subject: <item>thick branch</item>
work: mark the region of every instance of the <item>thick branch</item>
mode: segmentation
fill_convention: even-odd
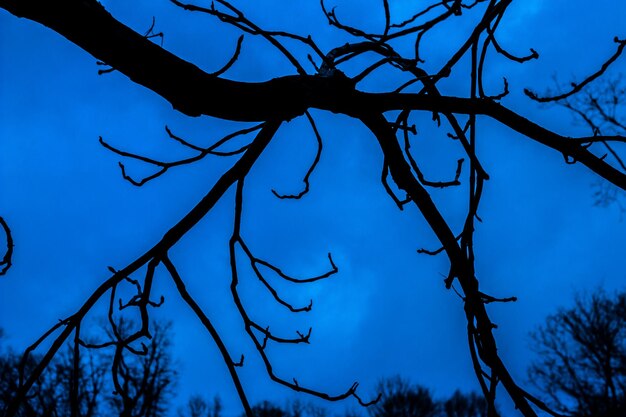
[[[100,60],[112,66],[135,82],[148,88],[166,99],[178,110],[190,116],[208,115],[230,120],[251,121],[263,121],[276,118],[289,119],[302,114],[310,107],[358,117],[365,113],[407,109],[446,113],[481,114],[491,117],[520,133],[556,150],[581,163],[619,187],[626,190],[626,175],[592,154],[583,147],[530,121],[490,99],[474,99],[440,96],[393,93],[374,94],[356,91],[351,80],[341,75],[326,77],[315,75],[286,76],[259,83],[234,82],[208,74],[194,65],[177,57],[116,20],[96,0],[61,0],[54,2],[43,0],[0,0],[0,6],[17,16],[27,18],[51,28]]]

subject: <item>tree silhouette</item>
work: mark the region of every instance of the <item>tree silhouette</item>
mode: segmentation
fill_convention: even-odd
[[[578,297],[573,307],[561,310],[547,318],[546,323],[533,334],[534,346],[540,356],[529,370],[530,379],[549,399],[555,409],[573,416],[588,417],[620,416],[626,414],[626,294],[618,293],[610,296],[601,290],[587,296]]]
[[[442,404],[443,417],[478,417],[487,416],[489,407],[485,398],[478,395],[476,393],[464,394],[457,390],[449,399],[445,400]]]
[[[170,353],[170,343],[171,323],[152,322],[151,337],[148,344],[143,346],[143,351],[139,354],[123,348],[117,343],[112,360],[114,394],[108,398],[110,408],[122,417],[159,417],[168,415],[168,403],[173,394],[173,388],[177,375]],[[133,332],[133,324],[126,321],[120,320],[109,336],[116,339],[123,340]]]
[[[94,344],[83,343],[90,348],[76,358],[74,348],[68,345],[58,354],[38,380],[28,397],[20,406],[17,413],[21,416],[38,416],[99,417],[113,414],[122,416],[141,417],[155,417],[168,415],[168,402],[172,396],[176,375],[171,356],[169,338],[171,334],[169,323],[152,322],[152,337],[137,355],[123,355],[119,360],[108,351],[114,344],[109,342]],[[4,352],[0,357],[0,405],[3,409],[8,406],[13,395],[19,389],[21,368],[27,375],[41,358],[35,356],[28,356],[25,363],[20,356],[10,352]],[[114,329],[122,334],[131,330],[132,322],[118,320]],[[114,365],[113,374],[111,379],[111,369]]]
[[[185,408],[178,410],[178,417],[221,417],[221,411],[222,407],[220,398],[217,396],[210,402],[200,395],[195,395],[190,397]]]
[[[264,401],[252,407],[252,415],[256,417],[288,417],[288,412],[268,401]]]
[[[149,326],[151,309],[163,303],[152,298],[154,276],[162,274],[172,279],[181,298],[188,304],[218,346],[248,417],[255,415],[236,372],[243,360],[234,360],[207,313],[188,290],[169,250],[204,218],[231,187],[235,189],[233,234],[229,242],[232,298],[271,380],[292,389],[333,401],[353,397],[365,406],[376,401],[359,397],[356,382],[339,394],[329,394],[276,374],[266,349],[267,343],[309,344],[311,331],[298,331],[296,338],[277,334],[250,315],[238,292],[241,262],[249,263],[254,273],[278,303],[294,313],[310,311],[312,304],[297,306],[283,299],[267,278],[270,273],[291,282],[304,284],[329,277],[339,271],[330,254],[328,271],[314,277],[293,277],[272,263],[256,256],[254,248],[248,246],[241,225],[246,192],[244,184],[252,167],[284,123],[301,116],[309,123],[319,149],[304,177],[304,190],[294,194],[273,193],[280,199],[300,199],[309,191],[309,180],[321,155],[323,140],[311,110],[321,110],[354,118],[369,130],[382,151],[381,184],[401,211],[409,204],[417,208],[441,243],[441,249],[423,249],[418,252],[433,255],[445,252],[450,265],[444,286],[457,292],[463,301],[470,354],[481,389],[489,403],[489,415],[495,415],[494,397],[500,384],[523,416],[536,416],[536,408],[549,412],[548,407],[517,384],[500,358],[486,304],[516,300],[491,296],[480,289],[475,265],[474,230],[485,182],[490,177],[476,150],[480,135],[477,120],[482,117],[492,119],[531,140],[563,155],[568,163],[578,163],[595,172],[602,181],[626,190],[626,170],[612,159],[596,153],[597,144],[625,142],[624,136],[599,136],[566,137],[527,119],[499,102],[509,92],[506,79],[501,92],[492,93],[486,83],[488,56],[523,63],[539,56],[532,48],[527,56],[514,56],[498,40],[498,28],[512,0],[445,0],[417,9],[411,18],[397,23],[391,14],[388,0],[382,0],[384,24],[381,30],[364,29],[348,23],[323,1],[320,7],[329,24],[351,40],[323,50],[311,36],[263,29],[227,0],[216,0],[207,7],[170,0],[175,7],[218,19],[248,35],[262,37],[292,65],[294,74],[260,82],[235,82],[222,76],[241,54],[241,41],[223,69],[210,74],[162,48],[156,41],[162,37],[151,28],[142,36],[115,19],[97,0],[0,0],[0,7],[17,16],[41,23],[69,40],[99,60],[102,74],[115,70],[167,100],[178,111],[189,116],[205,115],[238,122],[254,122],[204,148],[166,128],[168,136],[195,155],[189,158],[165,161],[120,149],[100,138],[102,145],[125,160],[134,160],[156,169],[154,173],[142,178],[133,177],[120,162],[123,178],[138,187],[180,166],[198,161],[208,156],[240,156],[198,203],[155,244],[121,269],[110,268],[111,274],[75,312],[57,323],[26,351],[25,358],[45,340],[52,338],[50,347],[20,379],[16,394],[5,415],[14,416],[61,347],[73,336],[74,352],[86,347],[80,336],[80,323],[101,298],[110,296],[109,314],[118,309],[136,309],[141,320],[134,332],[115,335],[115,371],[124,376],[124,353],[139,353],[134,346],[152,337]],[[456,161],[444,161],[456,167],[448,179],[427,179],[411,149],[411,136],[415,134],[414,117],[424,112],[453,132],[448,135],[465,157]],[[424,44],[432,31],[444,22],[468,15],[476,17],[474,29],[438,71],[428,72],[423,68]],[[453,188],[464,181],[467,189],[467,208],[461,232],[456,231],[429,194],[428,188]],[[598,70],[561,94],[544,97],[526,89],[528,98],[537,102],[561,102],[576,96],[617,60],[626,46],[626,40],[615,38],[616,52],[598,66]],[[372,73],[382,70],[401,74],[394,88],[381,93],[363,89]],[[446,95],[441,83],[446,78],[466,86],[469,93],[464,97]],[[4,274],[11,265],[12,235],[4,220],[0,221],[7,237],[7,251],[0,264]],[[116,290],[126,284],[136,289],[134,296],[116,304]],[[255,134],[245,145],[234,150],[223,146]],[[115,389],[131,398],[120,383]],[[410,53],[396,44],[411,44]],[[360,62],[363,57],[373,57],[364,67]]]
[[[368,409],[370,416],[375,417],[436,417],[438,410],[437,404],[433,399],[429,390],[420,386],[413,386],[407,381],[397,376],[397,377],[386,379],[380,382],[378,386],[378,390],[381,394],[381,398],[378,402]]]
[[[464,394],[459,391],[455,391],[452,396],[444,400],[435,400],[428,389],[422,386],[411,384],[403,378],[397,376],[380,381],[377,389],[381,394],[381,400],[368,409],[370,416],[375,417],[486,417],[489,410],[489,406],[486,400],[475,393]],[[491,412],[498,416],[497,411],[494,407]]]
[[[579,94],[557,101],[558,104],[568,109],[597,136],[608,135],[624,135],[626,131],[626,109],[624,105],[626,101],[626,85],[623,74],[617,73],[605,78],[598,83],[587,86],[581,90]],[[595,190],[594,194],[597,205],[605,207],[611,205],[616,205],[622,213],[626,212],[626,207],[624,201],[624,192],[613,184],[597,180],[594,184]],[[604,148],[606,153],[611,155],[622,170],[626,169],[626,162],[615,147],[610,141],[602,141],[601,144]]]
[[[96,417],[103,415],[101,410],[105,392],[105,378],[108,373],[110,366],[101,355],[91,352],[80,357],[76,367],[72,349],[67,345],[35,383],[34,387],[26,400],[20,406],[16,415],[27,417],[57,416]],[[31,357],[24,363],[19,355],[9,352],[4,352],[0,357],[0,405],[3,409],[9,404],[12,397],[19,387],[20,369],[25,369],[28,373],[36,364],[38,357]]]

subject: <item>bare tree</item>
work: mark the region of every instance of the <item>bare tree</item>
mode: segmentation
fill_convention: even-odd
[[[442,403],[442,417],[483,417],[488,415],[489,406],[484,397],[482,397],[475,393],[464,394],[459,391],[455,391],[453,395]]]
[[[18,416],[56,416],[97,417],[103,415],[101,406],[104,398],[105,378],[108,372],[108,365],[103,356],[91,351],[80,357],[76,367],[72,349],[67,345],[37,381],[33,389],[27,398],[20,406]],[[8,405],[14,392],[19,389],[20,369],[30,370],[36,365],[37,357],[30,357],[25,363],[21,363],[21,357],[11,352],[4,352],[0,357],[0,406],[4,407]],[[76,383],[76,390],[72,389]]]
[[[398,376],[386,379],[380,382],[377,388],[381,395],[380,401],[368,409],[370,416],[375,417],[437,417],[439,410],[438,405],[427,388],[420,386],[413,386],[407,381]]]
[[[475,393],[464,394],[457,390],[449,398],[438,400],[433,397],[429,389],[418,385],[414,385],[399,376],[381,380],[378,386],[378,390],[381,394],[381,400],[368,409],[370,416],[375,417],[487,417],[490,407],[485,398]],[[500,415],[494,407],[491,412],[495,415]]]
[[[199,395],[192,395],[187,402],[186,407],[178,410],[178,417],[221,417],[222,404],[219,396],[215,396],[212,401],[208,401],[203,397]]]
[[[137,310],[141,320],[136,331],[115,339],[117,373],[122,375],[122,352],[150,338],[149,320],[151,308],[161,305],[152,299],[152,283],[157,275],[173,280],[180,297],[188,304],[217,344],[248,417],[254,415],[236,370],[244,360],[235,361],[207,314],[188,291],[169,250],[199,222],[231,188],[235,188],[233,233],[229,242],[232,298],[244,323],[244,327],[272,380],[292,389],[332,401],[353,397],[364,406],[376,401],[359,397],[356,382],[341,393],[330,394],[276,374],[266,348],[268,343],[309,343],[311,331],[299,331],[295,337],[276,334],[249,314],[238,292],[241,262],[250,263],[255,274],[277,302],[294,313],[309,311],[313,305],[296,306],[282,298],[266,277],[269,273],[302,284],[329,277],[339,271],[329,254],[329,270],[317,276],[300,278],[288,275],[275,264],[255,256],[255,249],[247,245],[241,219],[245,209],[245,180],[257,160],[284,122],[303,116],[309,125],[319,148],[304,177],[303,191],[293,194],[274,193],[281,199],[300,199],[309,191],[311,176],[319,160],[323,141],[311,109],[338,113],[360,121],[371,133],[382,151],[381,184],[401,211],[408,203],[416,206],[441,243],[441,248],[423,249],[418,252],[433,255],[444,253],[449,260],[449,273],[443,284],[461,296],[467,321],[467,338],[474,369],[489,406],[489,415],[494,415],[496,387],[501,384],[523,416],[537,416],[537,408],[553,414],[547,406],[518,385],[499,356],[486,304],[516,300],[489,295],[479,287],[479,273],[475,270],[474,233],[483,190],[489,175],[476,149],[481,134],[476,120],[487,117],[564,156],[567,162],[581,164],[597,174],[600,180],[626,190],[626,170],[615,161],[595,153],[597,144],[625,142],[625,137],[598,135],[568,138],[525,118],[499,102],[509,91],[506,79],[501,92],[486,91],[487,55],[522,63],[539,57],[532,48],[527,56],[512,55],[498,40],[498,28],[512,0],[441,0],[427,7],[417,6],[411,18],[398,22],[391,13],[388,0],[380,2],[384,25],[379,31],[352,26],[323,1],[320,9],[331,26],[351,39],[323,51],[311,36],[265,29],[246,17],[245,13],[226,0],[216,0],[206,6],[171,0],[173,6],[216,19],[249,35],[262,37],[292,65],[294,74],[256,83],[237,82],[222,77],[241,54],[241,41],[223,69],[209,74],[164,49],[152,40],[160,38],[153,25],[147,33],[140,35],[118,21],[95,0],[0,0],[0,7],[17,16],[39,22],[71,41],[106,65],[101,74],[116,70],[165,99],[178,111],[192,117],[204,115],[240,122],[252,122],[205,148],[166,129],[168,137],[195,154],[189,158],[165,161],[123,150],[100,138],[102,145],[125,160],[135,160],[154,168],[156,172],[143,178],[133,177],[120,162],[123,178],[138,187],[178,167],[210,156],[240,156],[198,203],[156,243],[121,269],[111,269],[111,273],[76,312],[58,323],[26,350],[25,358],[47,338],[52,338],[51,346],[22,379],[6,414],[13,417],[59,349],[73,334],[78,351],[81,322],[103,296],[110,295],[110,315],[115,309],[130,308]],[[446,162],[453,166],[449,179],[428,179],[410,148],[416,114],[425,113],[453,132],[449,135],[465,158]],[[433,29],[452,19],[461,19],[467,15],[477,18],[474,28],[439,70],[428,72],[423,68],[423,43]],[[467,182],[467,207],[464,225],[456,231],[430,196],[429,188],[455,188],[462,180]],[[615,38],[616,52],[598,65],[599,69],[558,96],[541,97],[528,89],[527,96],[537,102],[559,101],[576,96],[619,58],[626,46],[626,40]],[[363,91],[364,82],[376,71],[402,74],[394,89],[381,93]],[[450,76],[470,92],[464,97],[446,95],[439,82]],[[124,282],[134,285],[137,291],[129,300],[116,302],[116,289]],[[238,150],[225,150],[223,146],[236,137],[256,135]],[[12,243],[10,229],[6,226],[8,249],[1,266],[10,267]],[[414,45],[408,53],[394,46],[400,41]],[[373,57],[364,67],[357,58]]]
[[[603,417],[624,415],[626,411],[626,294],[620,293],[611,296],[602,291],[598,291],[590,295],[578,297],[573,307],[566,309],[562,308],[555,314],[548,317],[545,324],[532,335],[538,358],[529,371],[530,380],[543,392],[555,409],[571,415],[583,417]]]
[[[170,345],[171,323],[151,322],[151,338],[147,344],[142,344],[142,350],[137,350],[131,346],[124,346],[121,341],[133,333],[134,323],[120,319],[113,331],[108,335],[114,342],[106,342],[97,346],[91,345],[87,346],[100,348],[110,344],[116,347],[111,361],[112,367],[113,394],[107,398],[111,409],[121,416],[126,417],[159,417],[167,415],[169,402],[172,396],[177,375],[170,352]]]
[[[590,129],[592,135],[600,137],[604,135],[624,135],[626,131],[626,84],[623,74],[619,73],[609,75],[596,83],[590,84],[581,89],[580,93],[557,100],[556,104],[564,107],[571,111],[580,122]],[[603,181],[594,182],[596,205],[606,207],[610,205],[616,205],[622,213],[626,213],[626,208],[623,190],[610,183]],[[611,157],[622,170],[626,169],[626,161],[621,157],[624,143],[598,140],[605,153],[602,157]],[[564,87],[557,85],[556,91],[562,91]]]
[[[252,407],[252,415],[255,417],[286,417],[289,415],[287,411],[271,402],[267,401],[262,401],[261,403],[257,404]]]
[[[117,344],[113,342],[95,343],[81,342],[78,355],[73,346],[68,345],[58,354],[38,380],[33,389],[18,411],[19,416],[39,416],[98,417],[114,413],[121,416],[142,417],[155,417],[167,415],[169,402],[172,396],[177,374],[171,357],[169,339],[171,335],[169,323],[152,322],[153,338],[139,350],[134,350],[132,346],[109,354],[106,349]],[[25,373],[30,372],[40,358],[35,355],[29,356],[25,363],[20,356],[9,352],[0,355],[0,404],[3,409],[9,404],[12,396],[20,387],[20,369]],[[132,330],[132,322],[121,320],[116,321],[115,331],[120,335],[127,334]],[[219,417],[219,400],[210,411],[216,411],[215,415],[209,413],[208,417]],[[114,338],[113,332],[108,334],[109,338]],[[120,358],[115,357],[120,352]]]

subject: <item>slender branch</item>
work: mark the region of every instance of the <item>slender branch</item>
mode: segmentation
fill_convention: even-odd
[[[603,63],[599,70],[588,76],[581,83],[572,83],[572,87],[568,92],[554,96],[540,97],[535,93],[528,89],[524,90],[525,94],[530,98],[538,102],[543,103],[557,101],[565,99],[579,92],[587,85],[604,74],[609,67],[621,56],[626,46],[626,39],[624,40],[615,37],[614,42],[618,44],[616,51],[610,58]]]
[[[3,230],[5,235],[6,243],[6,251],[1,261],[0,259],[0,276],[5,275],[12,265],[12,261],[14,244],[11,230],[4,218],[0,216],[0,226]]]
[[[237,42],[236,48],[232,56],[228,62],[220,69],[219,70],[212,73],[210,75],[217,77],[223,74],[231,68],[233,64],[237,61],[240,54],[243,41],[244,37],[244,35],[240,35]]]
[[[305,114],[307,118],[312,129],[316,139],[317,145],[316,153],[313,161],[306,173],[303,179],[305,185],[304,189],[297,194],[290,195],[286,195],[280,194],[272,188],[272,192],[278,199],[300,199],[309,192],[310,188],[309,178],[314,171],[316,167],[320,160],[323,148],[323,141],[315,122],[309,111],[306,111]]]
[[[274,371],[270,360],[266,353],[268,339],[280,343],[308,343],[311,332],[310,328],[307,334],[298,333],[298,338],[290,339],[277,337],[270,332],[269,327],[262,327],[250,319],[243,305],[237,289],[239,282],[239,274],[237,266],[236,248],[238,244],[242,246],[241,231],[241,220],[243,208],[243,200],[244,178],[237,180],[237,186],[235,198],[235,211],[233,230],[229,243],[229,251],[231,274],[231,293],[236,306],[244,322],[246,332],[248,333],[265,365],[268,376],[274,381],[295,391],[302,392],[330,401],[339,401],[352,396],[363,406],[368,406],[375,403],[381,397],[369,402],[365,402],[355,393],[359,383],[354,383],[348,390],[341,394],[331,395],[321,391],[310,389],[299,384],[295,379],[291,382],[278,376]],[[263,340],[259,341],[254,332],[260,332],[263,336]]]
[[[243,354],[239,363],[234,363],[225,345],[216,329],[208,317],[187,290],[184,282],[173,264],[166,254],[162,259],[163,264],[167,269],[174,282],[179,293],[183,299],[192,310],[212,337],[218,348],[222,356],[227,367],[245,411],[247,417],[254,417],[248,400],[236,370],[235,368],[243,365]]]
[[[404,159],[402,151],[394,137],[392,129],[382,115],[370,114],[361,118],[362,122],[369,128],[377,139],[382,150],[389,163],[390,171],[397,185],[408,193],[444,247],[451,264],[452,277],[458,279],[465,295],[465,307],[468,323],[472,324],[476,321],[476,332],[480,339],[480,347],[479,354],[484,363],[493,369],[518,409],[527,417],[536,417],[536,414],[500,359],[497,352],[496,343],[492,333],[493,325],[487,313],[483,302],[478,291],[478,282],[473,273],[473,266],[456,242],[456,239],[448,225],[426,191],[412,175],[410,166]],[[452,280],[447,280],[446,284],[448,288],[452,285]]]

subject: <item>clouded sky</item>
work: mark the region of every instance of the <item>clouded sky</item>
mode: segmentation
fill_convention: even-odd
[[[177,169],[139,189],[122,180],[117,164],[120,158],[99,146],[98,136],[123,149],[161,158],[183,157],[187,153],[165,136],[164,125],[194,143],[207,145],[240,125],[208,118],[189,118],[175,112],[165,100],[116,72],[98,76],[95,59],[46,27],[0,12],[0,213],[11,225],[16,245],[13,268],[0,281],[0,322],[7,344],[22,349],[60,318],[69,316],[108,275],[107,266],[122,267],[149,248],[205,194],[234,160],[214,157]],[[310,345],[268,347],[279,375],[336,394],[358,379],[362,397],[373,396],[379,378],[399,374],[432,388],[436,396],[478,389],[468,355],[462,302],[442,285],[448,266],[446,258],[417,255],[418,247],[437,248],[435,237],[414,207],[400,212],[380,184],[381,153],[373,137],[362,125],[345,117],[313,111],[324,139],[324,153],[311,181],[311,192],[301,201],[280,201],[270,192],[297,193],[302,186],[301,179],[315,153],[315,139],[303,117],[285,124],[247,179],[242,236],[258,257],[270,260],[292,274],[312,275],[326,271],[330,251],[341,272],[328,280],[299,287],[276,283],[286,298],[306,304],[313,298],[314,311],[293,317],[284,311],[249,273],[241,283],[242,298],[251,315],[276,330],[289,333],[314,327]],[[574,294],[602,286],[610,290],[623,288],[626,227],[617,207],[594,207],[594,175],[580,165],[565,165],[562,156],[491,121],[480,118],[478,152],[489,174],[476,231],[477,272],[483,291],[498,296],[518,296],[518,303],[490,306],[502,356],[519,382],[526,379],[526,368],[532,357],[527,334],[559,306],[570,305]],[[514,1],[499,29],[499,41],[520,56],[534,47],[542,58],[521,66],[490,56],[487,87],[497,92],[505,75],[512,91],[503,104],[561,134],[584,136],[590,132],[559,108],[537,106],[521,93],[526,86],[540,92],[554,85],[553,75],[564,83],[595,70],[614,50],[613,36],[626,37],[626,3],[607,1]],[[234,357],[247,356],[240,376],[253,402],[293,395],[269,381],[251,342],[247,339],[229,293],[228,240],[232,227],[233,194],[232,189],[206,218],[175,247],[172,254],[191,291],[217,325]],[[156,16],[156,30],[165,32],[164,47],[207,71],[216,71],[230,58],[239,33],[205,16],[186,13],[166,1],[108,1],[101,2],[117,19],[143,34]],[[180,360],[180,398],[196,393],[223,396],[227,416],[239,414],[240,408],[225,368],[211,340],[178,297],[162,270],[154,294],[165,293],[166,304],[154,314],[174,321],[175,355]],[[239,4],[251,20],[266,28],[312,35],[325,51],[350,39],[329,27],[316,1],[266,1]],[[446,138],[447,128],[437,129],[428,113],[414,118],[419,133],[412,147],[427,176],[441,180],[454,174],[459,149]],[[258,81],[293,73],[283,58],[258,39],[245,38],[241,58],[225,76],[237,80]],[[427,71],[436,71],[465,38],[479,14],[469,12],[425,37],[423,54]],[[385,20],[380,1],[335,0],[338,15],[355,26],[379,29]],[[432,193],[444,214],[459,231],[464,220],[466,187]],[[374,75],[362,88],[382,92],[399,84],[388,72]],[[468,95],[463,73],[441,83],[444,95]],[[412,14],[412,1],[392,2],[392,15],[398,21]],[[138,175],[148,173],[144,166],[128,163],[129,171]]]

